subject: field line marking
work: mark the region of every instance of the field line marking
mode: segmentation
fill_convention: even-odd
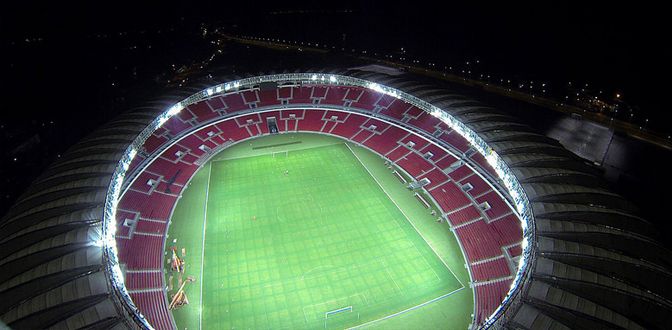
[[[347,328],[347,330],[356,329],[360,328],[397,316],[411,311],[425,306],[432,303],[439,301],[455,293],[465,289],[465,286],[457,289],[450,292],[417,305],[401,311],[381,318],[364,323],[353,327]]]
[[[441,281],[441,280],[439,276],[433,268],[426,259],[423,254],[419,251],[415,245],[414,246],[414,247],[418,253],[422,256],[422,259],[427,266],[431,269],[439,282]]]
[[[318,303],[305,305],[302,307],[302,311],[304,315],[304,319],[306,319],[306,323],[308,323],[307,318],[305,311],[305,308],[309,307],[313,307],[325,305],[332,302],[337,301],[344,299],[345,299],[347,303],[347,299],[354,295],[350,295],[352,296],[345,296],[325,301]]]
[[[219,162],[231,160],[235,160],[247,158],[251,158],[255,157],[271,155],[275,153],[282,152],[297,151],[301,151],[326,147],[338,145],[344,142],[336,142],[334,143],[314,146],[310,146],[303,148],[292,149],[290,150],[272,151],[267,153],[263,153],[254,155],[245,155],[234,157],[217,159],[213,159],[209,162],[215,163],[213,162]]]
[[[206,193],[204,207],[203,229],[202,234],[202,249],[201,262],[200,281],[200,292],[199,315],[199,329],[202,329],[203,299],[203,280],[204,264],[205,240],[207,217],[207,209],[209,194],[209,186],[211,177],[212,167],[212,162],[210,162],[208,173],[208,177],[206,185]]]
[[[390,272],[388,268],[387,264],[384,260],[382,261],[387,274],[393,282],[399,293],[399,294],[403,294],[403,293],[396,281]]]
[[[338,267],[331,265],[321,265],[312,268],[305,272],[304,272],[300,278],[301,282],[305,280],[305,276],[314,271],[318,269],[325,268],[333,268],[340,269],[335,272],[340,272],[342,271],[344,267]],[[313,277],[309,277],[310,280]]]
[[[360,295],[364,297],[365,302],[368,307],[369,304],[368,297],[366,293],[363,291],[361,292],[359,292],[358,295]]]
[[[357,271],[365,267],[371,266],[367,263],[368,264],[361,263],[357,263],[357,264],[346,266],[320,265],[320,266],[314,267],[303,273],[299,280],[303,281],[306,279],[312,279],[318,276],[329,274],[333,275],[334,274],[340,274],[344,272]],[[323,269],[321,268],[334,269],[327,272],[321,273],[323,274],[318,273],[307,277],[305,276],[313,271],[319,269]],[[382,265],[386,267],[385,262],[380,260],[376,260],[373,262],[377,264],[382,263]]]
[[[350,151],[378,185],[381,189],[403,215],[421,237],[444,265],[451,273],[461,286],[464,287],[464,285],[461,281],[452,270],[441,257],[434,248],[425,238],[416,227],[410,219],[405,213],[399,206],[396,202],[387,192],[377,179],[361,160],[355,153],[347,143],[344,143]]]

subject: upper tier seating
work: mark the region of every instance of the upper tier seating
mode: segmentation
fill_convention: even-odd
[[[170,119],[147,139],[143,150],[154,159],[148,164],[143,164],[145,156],[140,155],[131,163],[131,170],[143,166],[143,170],[119,202],[117,239],[120,260],[130,272],[126,277],[126,283],[137,306],[156,328],[172,328],[172,322],[163,290],[162,278],[164,241],[168,223],[178,195],[199,167],[195,162],[209,150],[224,144],[243,140],[269,132],[267,123],[270,118],[275,118],[279,132],[306,131],[327,133],[360,143],[387,158],[417,180],[427,178],[431,182],[425,188],[448,218],[464,250],[474,282],[512,277],[506,259],[520,256],[522,232],[518,218],[501,196],[470,166],[460,165],[446,175],[443,171],[455,163],[469,148],[468,142],[436,118],[400,100],[361,88],[345,87],[305,86],[301,87],[284,87],[274,91],[251,90],[214,97],[198,104],[191,105],[178,115]],[[491,283],[476,285],[477,322],[481,322],[495,310],[510,287],[510,280],[499,280]],[[361,114],[336,110],[313,109],[319,105],[342,106],[347,103],[352,108],[395,119],[398,124],[410,125],[431,135],[450,145],[449,151],[458,154],[453,155],[427,139],[390,123]],[[221,115],[231,116],[248,109],[282,105],[283,100],[293,105],[302,105],[297,109],[280,109],[259,113],[247,114],[217,123]],[[479,153],[469,156],[480,169],[496,174]],[[122,225],[125,219],[135,219],[131,227]],[[215,123],[195,130],[196,126],[206,121]],[[194,130],[175,143],[176,137],[184,135],[190,130]],[[473,187],[465,192],[462,187],[468,183]],[[487,203],[489,209],[481,210],[482,203]],[[156,181],[155,186],[147,185],[148,180]],[[161,156],[151,155],[161,150]]]

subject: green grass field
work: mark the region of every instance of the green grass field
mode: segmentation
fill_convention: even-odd
[[[178,329],[215,328],[287,328],[330,328],[368,327],[393,328],[425,327],[465,329],[469,324],[473,307],[472,291],[465,284],[469,279],[459,247],[445,224],[439,224],[385,166],[381,158],[367,150],[331,137],[311,134],[287,134],[261,138],[232,147],[219,154],[199,171],[183,194],[174,212],[169,233],[170,241],[177,239],[176,247],[187,249],[187,274],[198,279],[186,289],[190,304],[173,312]]]

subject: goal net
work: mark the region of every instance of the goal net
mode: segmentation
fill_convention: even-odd
[[[279,151],[277,152],[273,152],[272,154],[273,158],[278,158],[282,157],[284,158],[288,157],[288,151]]]
[[[353,310],[352,306],[348,306],[346,307],[345,307],[330,311],[326,312],[325,313],[325,319],[329,318],[341,313],[352,312]]]

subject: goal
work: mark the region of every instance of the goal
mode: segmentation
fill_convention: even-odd
[[[352,312],[353,310],[352,306],[349,306],[345,307],[330,311],[326,312],[325,313],[325,319],[326,319],[337,314],[347,312]]]
[[[359,321],[359,313],[353,313],[353,306],[347,306],[331,311],[325,312],[324,321],[324,329],[338,327],[343,328],[343,325],[356,320]]]
[[[281,151],[275,152],[272,153],[273,158],[277,158],[284,157],[284,158],[288,157],[288,152],[286,149],[285,151]]]

